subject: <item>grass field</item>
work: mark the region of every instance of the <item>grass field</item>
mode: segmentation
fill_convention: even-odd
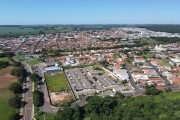
[[[152,58],[153,56],[153,55],[149,53],[150,54],[143,54],[142,57],[144,57],[148,59],[148,58]]]
[[[37,63],[41,63],[44,62],[40,59],[34,59],[32,60],[27,62],[27,64],[32,65],[39,64]]]
[[[0,35],[5,35],[18,34],[26,34],[37,33],[38,31],[37,30],[33,28],[29,28],[17,27],[0,27]]]
[[[140,40],[141,45],[142,44],[147,43],[149,45],[155,45],[160,43],[156,40],[151,39],[149,40]]]
[[[14,111],[19,111],[19,109],[15,109],[11,107],[8,103],[8,101],[13,95],[13,93],[8,90],[8,88],[11,83],[16,81],[17,80],[16,77],[11,76],[10,73],[13,68],[11,67],[6,67],[8,68],[1,69],[0,72],[0,120],[8,120],[9,115]]]
[[[55,114],[53,114],[45,113],[45,119],[48,120],[54,120]],[[35,116],[36,120],[44,120],[44,117],[42,113],[41,115],[37,115]]]
[[[61,28],[61,27],[57,29],[58,28],[53,29],[53,28],[44,27],[34,26],[0,26],[0,36],[14,36],[16,37],[20,35],[34,34],[38,34],[41,30],[42,31],[45,33],[57,33],[61,32],[72,31],[71,28]]]
[[[160,60],[160,61],[159,65],[164,66],[171,66],[171,64],[169,64],[169,61],[165,59],[164,59]]]
[[[30,54],[18,54],[16,57],[16,59],[21,60],[23,60],[30,57],[32,55]]]
[[[46,81],[49,91],[54,92],[58,91],[65,90],[69,89],[68,82],[67,84],[67,79],[64,73],[65,72],[62,72],[58,73],[48,73],[45,75]]]
[[[10,64],[14,64],[13,63],[8,57],[2,57],[4,58],[0,58],[0,61],[6,61],[10,63]]]

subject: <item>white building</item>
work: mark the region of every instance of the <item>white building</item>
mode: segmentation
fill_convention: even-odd
[[[120,69],[116,70],[113,70],[113,72],[116,76],[117,77],[123,80],[125,80],[129,81],[129,76],[126,69]]]

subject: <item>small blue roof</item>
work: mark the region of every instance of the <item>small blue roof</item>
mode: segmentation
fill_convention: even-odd
[[[44,71],[50,71],[61,70],[61,68],[57,66],[54,66],[50,67],[46,67],[45,66]]]

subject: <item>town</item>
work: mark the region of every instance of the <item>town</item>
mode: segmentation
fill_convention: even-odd
[[[31,74],[39,76],[41,80],[37,82],[30,81],[31,77],[27,77],[27,82],[23,83],[23,89],[38,90],[44,94],[44,107],[43,112],[48,113],[56,113],[63,106],[64,102],[67,102],[69,106],[82,106],[87,103],[86,99],[90,96],[96,95],[104,98],[108,96],[114,97],[120,94],[124,94],[126,96],[138,96],[146,94],[146,90],[147,86],[154,86],[156,90],[165,91],[180,91],[180,40],[180,34],[176,33],[158,32],[149,30],[145,28],[129,27],[120,27],[118,28],[113,28],[106,30],[95,30],[73,31],[63,33],[49,34],[27,35],[18,37],[0,38],[0,49],[1,53],[8,52],[12,52],[16,55],[12,58],[18,62],[22,63],[26,70]],[[22,108],[22,114],[28,111],[28,117],[34,116],[34,112],[38,112],[38,110],[33,111],[32,91],[23,94],[23,101],[31,104],[29,109],[27,108]],[[175,42],[165,42],[160,39],[175,39]],[[30,96],[30,100],[25,96]]]

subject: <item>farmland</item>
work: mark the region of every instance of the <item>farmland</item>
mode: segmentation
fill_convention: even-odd
[[[53,33],[64,32],[72,30],[69,28],[62,28],[60,27],[56,28],[52,27],[36,26],[20,26],[16,25],[18,26],[0,26],[0,37],[17,37],[21,35],[28,35],[26,34],[32,35],[42,33]]]

